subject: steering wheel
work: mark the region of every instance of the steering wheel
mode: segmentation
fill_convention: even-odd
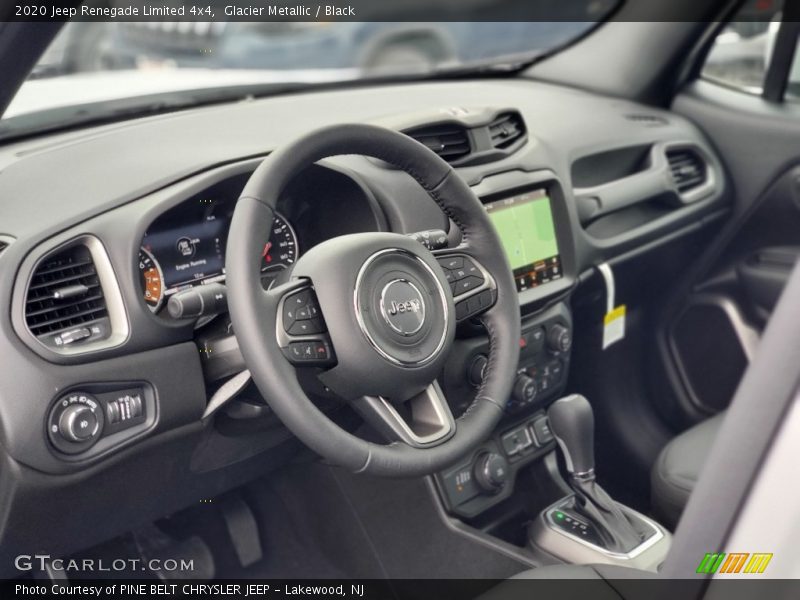
[[[329,461],[353,471],[385,476],[413,476],[432,473],[456,461],[487,438],[503,414],[518,363],[520,322],[518,298],[508,262],[499,239],[480,201],[452,168],[430,149],[398,132],[355,123],[318,129],[273,153],[253,172],[236,205],[227,244],[226,274],[230,314],[241,351],[255,383],[275,413],[298,438]],[[460,229],[463,241],[457,248],[431,252],[416,239],[402,234],[379,232],[343,235],[314,246],[296,262],[289,281],[264,291],[260,279],[261,250],[270,233],[276,202],[291,179],[311,164],[333,155],[366,155],[391,164],[411,175]],[[479,316],[489,335],[489,353],[482,383],[470,407],[455,420],[437,382],[455,337],[456,322]],[[353,407],[388,439],[386,445],[365,441],[333,423],[308,397],[299,384],[295,367],[318,367],[320,381]]]

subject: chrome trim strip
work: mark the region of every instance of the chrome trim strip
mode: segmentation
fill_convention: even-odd
[[[438,383],[434,381],[422,392],[410,400],[412,418],[412,422],[424,423],[434,428],[433,432],[423,435],[418,435],[388,400],[381,396],[365,398],[370,407],[399,439],[410,446],[418,448],[431,447],[451,437],[455,430],[455,421],[448,407]]]

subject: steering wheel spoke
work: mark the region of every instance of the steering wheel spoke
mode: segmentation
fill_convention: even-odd
[[[486,268],[475,258],[467,253],[468,246],[454,249],[433,252],[444,272],[455,303],[455,316],[457,321],[461,321],[478,316],[493,306],[497,298],[497,288],[495,280]]]
[[[421,392],[399,405],[379,396],[365,396],[351,403],[357,412],[390,442],[399,441],[415,448],[427,448],[438,445],[448,440],[455,432],[455,421],[440,386],[434,381]]]
[[[333,347],[314,289],[309,280],[299,280],[267,292],[268,301],[276,303],[276,335],[279,347],[288,361],[296,367],[333,367],[336,363]]]

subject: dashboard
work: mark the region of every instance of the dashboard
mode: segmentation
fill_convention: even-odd
[[[508,419],[532,419],[535,404],[524,401],[533,390],[559,389],[570,361],[560,333],[571,324],[568,307],[571,292],[602,262],[622,263],[727,216],[730,199],[721,165],[703,135],[688,120],[651,107],[531,81],[479,80],[368,87],[264,99],[112,124],[0,148],[0,197],[17,199],[19,210],[5,211],[0,228],[0,299],[9,308],[0,318],[0,351],[5,361],[0,373],[0,472],[20,477],[6,503],[5,523],[32,523],[27,507],[37,505],[37,514],[57,514],[66,502],[93,518],[94,528],[88,535],[78,518],[59,525],[59,539],[65,552],[77,538],[90,543],[113,534],[118,523],[182,507],[285,462],[298,447],[253,388],[244,388],[236,412],[211,421],[202,417],[228,375],[243,367],[234,334],[224,312],[205,322],[170,317],[169,299],[185,291],[225,285],[225,252],[231,215],[249,175],[272,150],[315,128],[336,123],[363,122],[392,127],[414,136],[436,125],[490,145],[490,124],[512,114],[523,135],[456,159],[452,165],[482,201],[503,242],[517,284],[526,350],[520,368],[520,398]],[[387,164],[355,155],[328,159],[308,169],[285,189],[260,257],[263,286],[286,275],[301,256],[325,240],[352,232],[382,231],[431,237],[453,249],[461,242],[459,231],[414,179]],[[92,399],[117,421],[102,424],[100,439],[81,447],[53,442],[52,426],[58,427],[63,399]],[[487,338],[477,325],[466,319],[459,330],[459,348],[443,373],[456,404],[469,399]],[[36,546],[37,528],[4,527],[0,545],[9,552]],[[324,411],[338,411],[340,406],[312,374],[297,373]],[[687,192],[677,188],[672,167],[677,162],[694,170],[700,183]],[[472,285],[468,270],[451,264],[451,285]],[[109,501],[123,512],[104,519]],[[173,484],[155,494],[152,486],[167,480]],[[127,516],[125,507],[138,507],[139,514]]]

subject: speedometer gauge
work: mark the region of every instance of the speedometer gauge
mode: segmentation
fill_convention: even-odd
[[[262,261],[261,270],[264,277],[270,278],[274,277],[282,270],[291,267],[297,258],[298,244],[296,235],[292,227],[282,215],[275,213],[271,233],[262,250]]]
[[[150,310],[154,312],[158,311],[162,304],[164,297],[164,287],[162,269],[151,253],[144,248],[140,248],[138,256],[139,260],[138,263],[141,283],[144,299]]]

